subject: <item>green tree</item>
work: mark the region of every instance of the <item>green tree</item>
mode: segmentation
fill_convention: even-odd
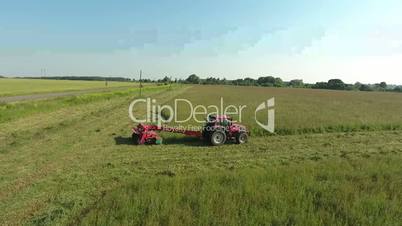
[[[330,79],[327,84],[327,88],[329,89],[340,90],[344,90],[346,87],[346,85],[342,80],[338,79]]]
[[[200,79],[197,75],[193,74],[189,76],[186,80],[187,83],[195,84],[199,84],[200,83]]]
[[[396,86],[393,90],[393,91],[398,92],[402,92],[402,86]]]
[[[356,82],[353,86],[354,89],[356,90],[360,90],[360,88],[362,85],[362,83],[358,82]]]
[[[262,86],[266,86],[270,87],[274,86],[275,82],[275,78],[271,76],[267,76],[265,77],[259,77],[257,80],[258,85]]]
[[[278,77],[276,79],[275,77],[274,86],[277,87],[283,87],[284,85],[284,83],[282,79]]]
[[[373,91],[372,87],[370,87],[370,86],[365,84],[361,84],[361,86],[359,88],[360,91]]]
[[[167,76],[165,76],[161,81],[161,82],[166,84],[171,82],[171,79]]]
[[[294,87],[303,87],[304,85],[303,80],[299,79],[293,79],[295,80],[291,80],[289,83],[289,86]]]
[[[256,83],[257,83],[255,79],[247,77],[247,78],[244,79],[245,86],[246,85],[256,85]]]
[[[314,89],[328,89],[328,83],[324,82],[318,82],[311,87]]]

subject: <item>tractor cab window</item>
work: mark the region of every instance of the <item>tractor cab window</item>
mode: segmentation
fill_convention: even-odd
[[[215,122],[216,121],[216,117],[213,115],[209,115],[207,121],[210,122]]]
[[[231,122],[229,120],[225,119],[224,118],[221,122],[221,125],[224,126],[230,126],[231,124]]]

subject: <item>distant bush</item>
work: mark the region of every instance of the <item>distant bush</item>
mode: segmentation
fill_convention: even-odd
[[[317,82],[316,84],[311,87],[314,89],[328,89],[328,84],[325,82]]]
[[[342,80],[338,79],[331,79],[327,82],[317,82],[313,87],[313,88],[318,89],[326,89],[341,90],[345,90],[348,86]]]
[[[293,80],[292,80],[287,84],[291,87],[299,88],[304,87],[304,85],[303,80],[299,79],[295,79]]]
[[[361,86],[360,84],[359,90],[362,91],[373,91],[373,89],[368,85],[362,84]]]
[[[393,91],[400,92],[402,92],[402,86],[398,86],[394,88]]]

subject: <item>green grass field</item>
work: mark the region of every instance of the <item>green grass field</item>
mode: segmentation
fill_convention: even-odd
[[[27,94],[42,93],[58,92],[67,91],[74,91],[78,90],[95,89],[113,87],[133,86],[134,83],[126,82],[108,82],[106,86],[104,81],[83,81],[61,80],[32,79],[20,79],[4,78],[0,78],[0,96],[29,95]]]
[[[2,104],[0,108],[0,224],[55,225],[267,225],[398,225],[402,220],[402,177],[402,129],[402,95],[390,93],[347,92],[295,89],[221,86],[178,86],[173,89],[162,86],[146,89],[145,95],[157,99],[159,103],[171,103],[174,98],[187,98],[199,104],[217,103],[222,96],[229,104],[247,104],[251,108],[245,113],[244,123],[250,127],[257,128],[253,119],[253,107],[270,97],[276,97],[277,136],[268,136],[259,129],[253,129],[253,135],[247,144],[238,146],[233,144],[217,147],[208,146],[196,139],[164,133],[164,144],[157,146],[133,146],[130,137],[130,129],[132,125],[127,113],[128,104],[138,95],[138,90],[114,92],[107,94],[95,94],[26,103]],[[135,114],[145,114],[139,108]]]
[[[352,92],[338,91],[305,89],[279,88],[247,87],[223,86],[219,87],[213,86],[197,86],[177,97],[188,99],[195,105],[198,104],[211,105],[209,104],[219,105],[220,98],[222,97],[226,106],[230,104],[237,105],[247,105],[243,112],[242,119],[243,124],[248,125],[257,136],[265,132],[255,123],[254,116],[254,111],[260,103],[272,97],[275,97],[276,125],[276,133],[284,135],[291,134],[333,132],[344,132],[364,130],[395,129],[402,127],[402,95],[396,93],[374,92]],[[178,104],[185,111],[180,111],[178,118],[183,120],[187,115],[188,104]],[[261,122],[266,122],[266,115],[261,115],[257,114]],[[189,122],[195,126],[197,124]]]

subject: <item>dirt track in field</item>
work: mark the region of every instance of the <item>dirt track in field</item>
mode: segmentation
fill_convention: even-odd
[[[44,99],[48,99],[60,97],[73,96],[92,93],[106,92],[110,91],[123,90],[128,88],[132,88],[135,86],[126,86],[122,87],[100,88],[83,90],[71,91],[58,92],[46,93],[42,93],[25,95],[11,96],[0,97],[0,102],[7,103],[22,101],[39,100]]]

